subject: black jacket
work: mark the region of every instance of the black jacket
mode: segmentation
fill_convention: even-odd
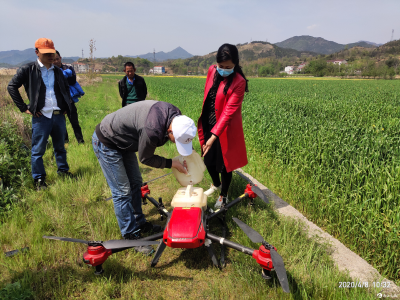
[[[34,115],[42,109],[45,103],[46,87],[42,79],[39,65],[37,61],[26,64],[17,70],[17,72],[9,83],[7,88],[11,97],[22,113],[28,110]],[[57,105],[61,108],[62,113],[71,111],[72,101],[70,95],[68,82],[65,78],[61,69],[55,66],[54,67],[54,75],[55,79],[54,86],[54,90],[57,101]],[[29,100],[29,105],[25,104],[18,90],[23,84]]]
[[[136,73],[134,76],[134,84],[138,98],[138,102],[146,99],[147,93],[147,87],[143,77],[139,76]],[[122,107],[126,106],[128,92],[126,84],[127,78],[125,75],[123,79],[119,81],[118,86],[119,84],[119,92],[122,99]]]

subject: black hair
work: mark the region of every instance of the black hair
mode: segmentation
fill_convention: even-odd
[[[60,58],[61,56],[58,50],[56,50],[56,53]]]
[[[135,68],[135,67],[133,63],[131,62],[126,62],[124,65],[124,71],[128,65],[129,66],[133,67],[134,70]]]
[[[239,64],[239,55],[237,47],[233,45],[229,44],[226,43],[219,47],[219,48],[217,52],[216,59],[217,63],[220,63],[225,61],[230,60],[235,64],[234,70],[235,72],[228,76],[228,81],[224,89],[224,95],[226,95],[229,88],[232,82],[234,77],[234,73],[236,72],[238,73],[245,79],[246,83],[245,91],[249,93],[248,86],[248,81],[245,76],[240,65]],[[215,72],[215,74],[213,82],[216,83],[218,79],[216,78],[221,75],[217,72]]]
[[[38,48],[35,48],[35,51],[39,51]]]

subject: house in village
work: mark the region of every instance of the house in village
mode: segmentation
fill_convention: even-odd
[[[284,72],[288,74],[293,74],[294,72],[295,67],[293,66],[286,66]]]
[[[284,71],[282,72],[285,73],[290,74],[290,75],[295,73],[299,73],[303,72],[305,67],[307,64],[305,61],[298,66],[286,66]]]
[[[343,59],[338,59],[334,60],[328,60],[327,63],[331,63],[336,65],[347,64],[347,61]]]
[[[153,70],[154,74],[165,74],[165,67],[161,66],[154,66],[154,69]]]
[[[297,73],[302,73],[304,70],[307,64],[308,63],[304,62],[300,64],[296,69]]]
[[[84,63],[77,62],[73,62],[75,63],[72,63],[72,67],[73,67],[75,72],[78,73],[87,73],[89,70],[89,65]]]

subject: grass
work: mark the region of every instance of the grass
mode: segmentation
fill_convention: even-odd
[[[0,218],[0,247],[3,252],[28,247],[29,251],[10,258],[0,255],[1,274],[0,279],[0,296],[10,300],[13,294],[22,295],[20,299],[137,299],[165,299],[169,298],[184,299],[266,299],[374,299],[376,292],[361,288],[351,289],[339,289],[339,282],[351,281],[349,276],[338,271],[331,259],[329,246],[315,239],[309,239],[301,225],[290,219],[280,217],[268,206],[256,199],[256,206],[250,207],[244,202],[228,213],[229,239],[257,249],[230,219],[235,215],[261,233],[269,243],[275,245],[285,262],[292,293],[288,295],[283,293],[275,277],[268,283],[260,277],[260,268],[252,258],[232,250],[227,252],[227,267],[221,270],[214,268],[204,248],[183,250],[167,248],[155,269],[150,267],[151,257],[147,257],[129,250],[112,255],[104,265],[105,273],[99,277],[94,275],[93,270],[81,261],[85,249],[84,245],[42,239],[43,234],[94,240],[120,239],[120,233],[113,210],[112,202],[103,200],[111,195],[91,146],[91,136],[95,127],[105,115],[120,108],[117,86],[117,77],[105,76],[103,82],[84,87],[86,94],[78,104],[79,116],[86,144],[80,146],[73,138],[67,146],[70,171],[79,176],[78,181],[57,178],[55,163],[51,149],[47,150],[44,158],[49,186],[46,191],[34,192],[31,185],[23,188],[21,200],[12,211]],[[151,194],[154,198],[162,197],[167,207],[179,185],[171,175],[150,184]],[[242,194],[246,183],[235,175],[229,194],[233,198]],[[143,180],[151,179],[170,171],[154,169],[141,165]],[[144,207],[145,216],[151,221],[162,225],[156,210],[149,204]],[[173,143],[158,149],[158,154],[173,158],[177,153]],[[209,188],[210,178],[206,176],[200,186]],[[219,234],[218,224],[213,223],[213,232]],[[199,151],[199,145],[196,141],[195,148]],[[72,132],[69,122],[67,131]],[[211,198],[209,204],[214,205]]]

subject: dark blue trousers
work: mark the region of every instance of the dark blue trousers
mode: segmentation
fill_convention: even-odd
[[[46,175],[42,158],[45,152],[48,138],[51,136],[54,150],[55,157],[58,169],[58,172],[67,172],[69,169],[66,156],[66,151],[64,146],[64,142],[66,131],[65,117],[61,114],[57,115],[53,114],[51,118],[48,118],[42,115],[38,117],[32,117],[32,144],[31,157],[32,177],[35,179],[44,178]]]

